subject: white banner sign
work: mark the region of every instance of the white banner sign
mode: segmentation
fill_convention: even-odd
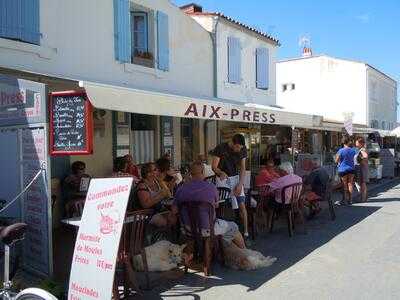
[[[106,179],[95,179],[91,180],[81,221],[76,241],[71,270],[68,295],[68,300],[99,299],[111,299],[116,262],[119,246],[120,238],[124,221],[126,209],[132,184],[132,178],[108,178]]]
[[[347,114],[345,114],[344,125],[344,127],[347,133],[351,136],[353,135],[353,118],[351,113]]]

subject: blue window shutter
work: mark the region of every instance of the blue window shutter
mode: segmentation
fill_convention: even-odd
[[[6,38],[17,39],[21,39],[21,0],[0,0],[0,36]]]
[[[228,37],[228,82],[237,84],[241,82],[241,50],[240,41],[238,38],[232,37]]]
[[[262,89],[268,89],[269,87],[269,49],[265,48],[257,48],[256,51],[256,87]]]
[[[31,43],[40,45],[40,17],[39,4],[39,0],[22,0],[21,5],[22,3],[21,10],[21,40]]]
[[[132,49],[131,40],[131,30],[130,1],[128,0],[114,0],[114,40],[115,56],[116,60],[121,62],[130,63],[131,61],[131,47]]]
[[[158,58],[158,69],[165,71],[169,71],[169,24],[168,15],[162,12],[158,11],[157,14],[157,38],[158,44],[157,42]]]

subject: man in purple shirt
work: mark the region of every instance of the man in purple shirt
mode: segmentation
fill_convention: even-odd
[[[184,202],[208,202],[214,206],[214,211],[218,204],[218,192],[216,187],[212,184],[204,181],[204,165],[200,162],[194,162],[191,166],[191,180],[183,184],[177,191],[175,195],[174,209],[177,213],[177,207]],[[215,235],[221,235],[226,242],[233,242],[240,248],[245,248],[245,244],[242,236],[238,229],[238,227],[234,222],[230,222],[220,219],[215,219],[214,230]],[[207,211],[200,211],[200,225],[202,230],[202,234],[206,236],[209,235],[209,216]],[[180,211],[183,228],[186,229],[190,229],[190,221],[186,211]]]

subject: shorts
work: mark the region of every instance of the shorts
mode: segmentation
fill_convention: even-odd
[[[216,219],[214,227],[214,231],[215,235],[222,235],[223,240],[227,242],[231,242],[237,234],[239,231],[239,229],[236,223],[220,219]]]
[[[235,187],[239,182],[239,175],[235,175],[237,176],[228,177],[228,178],[224,180],[220,180],[217,176],[216,182],[216,186],[219,187],[226,187],[230,189],[231,191],[231,205],[234,210],[238,209],[240,207],[238,207],[240,203],[244,203],[246,199],[244,191],[244,187],[242,187],[240,196],[235,196],[233,192]]]
[[[214,226],[214,235],[221,235],[223,240],[226,242],[230,243],[238,233],[239,229],[236,223],[220,219],[216,219]],[[181,227],[181,229],[182,233],[186,235],[191,236],[190,231],[190,226],[186,225]],[[201,229],[201,233],[202,237],[209,237],[210,235],[210,230],[208,229]]]
[[[352,174],[353,176],[355,173],[355,171],[353,170],[349,170],[342,172],[338,172],[339,177],[344,177],[344,176]]]

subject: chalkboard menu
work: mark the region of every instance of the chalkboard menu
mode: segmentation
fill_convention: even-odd
[[[70,91],[65,92],[60,92],[52,93],[50,99],[50,155],[74,155],[91,154],[93,147],[93,130],[92,107],[84,92]]]

